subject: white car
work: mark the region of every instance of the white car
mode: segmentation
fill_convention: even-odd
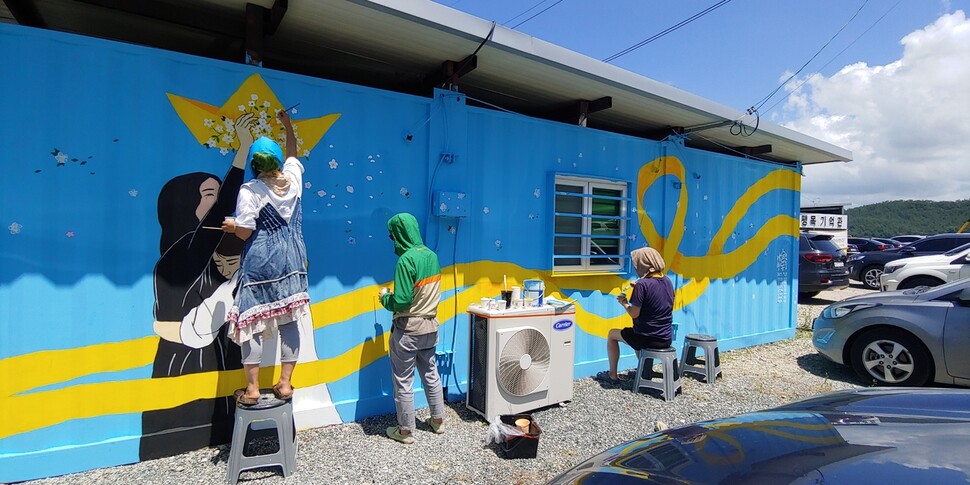
[[[946,283],[970,277],[970,242],[953,249],[943,254],[913,257],[897,260],[886,264],[883,273],[880,277],[880,287],[882,291],[890,291],[906,289],[921,286],[936,286]]]

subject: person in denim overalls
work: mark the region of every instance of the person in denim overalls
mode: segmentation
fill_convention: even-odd
[[[243,367],[247,377],[247,388],[236,391],[237,402],[244,405],[256,404],[260,396],[259,373],[263,337],[269,336],[274,328],[279,329],[281,353],[281,377],[272,390],[278,399],[291,399],[293,392],[291,377],[299,355],[300,337],[297,320],[309,310],[306,249],[302,234],[302,213],[301,206],[303,166],[296,157],[296,139],[287,111],[280,111],[279,117],[286,131],[286,159],[283,163],[283,152],[275,141],[263,136],[254,142],[246,130],[237,130],[241,150],[245,149],[244,142],[250,141],[249,160],[256,177],[242,186],[237,200],[235,220],[227,219],[223,224],[223,230],[233,233],[246,242],[242,254],[239,280],[233,305],[228,315],[231,339],[241,346]]]

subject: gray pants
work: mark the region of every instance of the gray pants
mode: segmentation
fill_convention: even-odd
[[[298,358],[300,346],[300,338],[299,327],[296,321],[278,326],[278,330],[280,338],[281,362],[296,362]],[[241,347],[243,364],[260,364],[263,350],[261,332],[254,335],[251,340],[244,342]]]
[[[413,395],[414,368],[418,369],[430,409],[432,418],[444,418],[444,404],[441,384],[436,365],[435,352],[438,339],[437,332],[420,335],[408,335],[398,328],[393,328],[389,341],[389,354],[393,377],[393,388],[397,414],[397,420],[402,429],[414,430],[415,426],[415,415]]]

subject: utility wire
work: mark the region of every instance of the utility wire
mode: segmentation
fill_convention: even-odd
[[[851,21],[855,19],[861,11],[867,4],[869,0],[865,0],[857,10],[827,42],[820,47],[814,55],[807,61],[794,73],[778,86],[770,93],[750,108],[748,110],[749,113],[756,112],[787,83],[796,76],[826,48],[848,25]]]
[[[502,23],[503,26],[517,19],[530,12],[534,9],[538,7],[542,4],[548,0],[541,0],[527,9],[523,11],[517,15],[509,19]]]
[[[720,7],[730,2],[732,0],[720,0],[719,2],[668,28],[640,42],[602,60],[608,63],[641,47],[670,33],[686,25]]]
[[[818,69],[819,70],[803,80],[786,95],[771,105],[765,112],[766,113],[770,112],[780,103],[788,99],[793,94],[798,91],[800,87],[821,73],[819,72],[830,64],[858,41],[880,22],[903,1],[899,0],[864,31],[844,48]]]
[[[511,27],[512,29],[516,29],[521,25],[531,20],[545,12],[554,7],[564,0],[557,0],[556,2],[526,19]]]

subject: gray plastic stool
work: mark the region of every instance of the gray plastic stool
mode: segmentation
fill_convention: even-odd
[[[718,347],[716,338],[710,335],[698,334],[688,334],[685,338],[682,351],[681,366],[681,374],[684,375],[691,373],[703,376],[708,384],[714,384],[718,375],[722,374],[720,368]],[[703,360],[697,356],[697,349],[703,350]]]
[[[268,390],[262,390],[263,394],[255,405],[248,406],[236,404],[235,421],[231,446],[229,452],[227,481],[231,484],[236,484],[241,472],[252,469],[275,466],[280,466],[284,477],[290,476],[296,469],[296,452],[297,446],[294,420],[291,400],[279,400]],[[254,435],[262,431],[275,430],[269,435],[276,434],[279,445],[276,452],[260,455],[248,456],[244,455],[251,431]]]
[[[678,365],[676,348],[670,347],[665,349],[642,349],[637,352],[639,361],[633,386],[633,391],[639,393],[641,388],[648,388],[660,390],[667,402],[673,400],[677,392],[682,392],[680,371]],[[662,372],[654,371],[653,366],[654,359],[660,360],[662,365]],[[660,381],[654,381],[654,377],[661,377]]]

